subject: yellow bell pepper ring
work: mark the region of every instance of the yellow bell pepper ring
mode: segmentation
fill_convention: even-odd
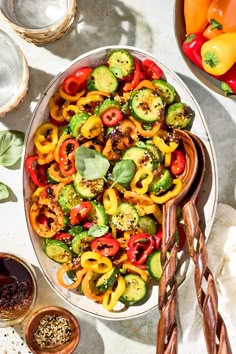
[[[228,71],[236,62],[236,32],[230,32],[228,33],[224,33],[214,38],[209,40],[202,45],[201,50],[202,64],[205,71],[213,75],[222,75]]]
[[[63,117],[66,121],[70,121],[71,117],[80,112],[78,107],[75,105],[70,104],[66,106],[65,106],[62,111],[62,115]]]
[[[165,154],[164,167],[169,167],[171,164],[171,152]]]
[[[70,102],[74,102],[78,101],[79,98],[84,95],[85,91],[86,90],[82,90],[80,91],[75,95],[70,95],[66,93],[65,92],[62,87],[62,85],[59,89],[59,94],[61,98]]]
[[[82,136],[88,139],[92,139],[98,136],[102,131],[103,124],[101,119],[100,117],[96,115],[93,115],[89,117],[82,126],[81,128],[81,132]]]
[[[169,144],[166,144],[163,138],[157,135],[154,135],[153,138],[153,143],[158,147],[161,152],[168,153],[172,152],[178,147],[178,143],[174,142],[170,142]]]
[[[57,205],[57,204],[52,202],[50,199],[46,198],[37,200],[31,207],[30,212],[30,219],[32,227],[37,234],[42,237],[49,238],[53,237],[57,232],[61,230],[64,225],[64,215],[61,209]]]
[[[151,199],[156,203],[159,204],[163,204],[165,203],[176,196],[181,192],[182,188],[182,181],[179,179],[175,179],[174,178],[173,183],[175,186],[174,188],[163,195],[159,196],[157,196],[153,193],[150,194]]]
[[[151,170],[145,167],[143,167],[137,171],[135,175],[130,184],[131,190],[140,194],[144,194],[148,191],[148,187],[151,182],[152,182],[153,178],[153,174]]]
[[[77,107],[82,111],[93,111],[95,107],[103,102],[104,98],[103,96],[95,94],[96,95],[91,95],[84,97],[79,98],[77,102],[76,103]],[[86,109],[85,107],[86,105]]]
[[[64,276],[67,271],[74,270],[74,265],[71,263],[66,263],[68,264],[63,264],[58,268],[57,273],[57,277],[60,284],[61,285],[65,288],[70,289],[76,289],[80,284],[83,278],[87,271],[86,269],[82,269],[76,270],[76,276],[75,281],[70,284],[66,283],[64,279]]]
[[[142,279],[146,282],[148,281],[148,275],[146,271],[136,266],[129,262],[125,262],[122,264],[122,268],[129,271],[133,272],[140,275]]]
[[[117,195],[115,189],[111,188],[113,189],[109,189],[105,190],[104,194],[103,195],[103,203],[105,210],[108,215],[114,215],[117,209],[118,204]]]
[[[102,304],[105,309],[109,311],[111,311],[116,305],[119,300],[125,289],[125,281],[124,279],[120,274],[117,279],[117,284],[115,289],[111,288],[106,291],[104,295]]]
[[[103,256],[96,252],[92,251],[86,251],[88,252],[84,252],[81,256],[81,266],[86,269],[90,270],[96,273],[101,274],[105,273],[112,269],[113,265],[112,266],[112,261],[107,257]]]
[[[94,272],[90,270],[88,270],[82,280],[82,281],[81,285],[82,291],[86,297],[96,302],[102,302],[103,298],[104,295],[102,294],[99,295],[92,291],[91,286],[91,284],[93,280]]]
[[[45,154],[49,153],[50,151],[54,151],[58,141],[58,128],[56,125],[49,123],[42,123],[37,129],[34,136],[34,143],[37,149],[40,153]]]

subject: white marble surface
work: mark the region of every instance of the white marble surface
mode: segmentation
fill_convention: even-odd
[[[5,31],[10,34],[23,51],[28,61],[30,72],[29,91],[21,106],[15,111],[7,114],[0,122],[0,130],[9,129],[17,129],[25,132],[30,121],[33,110],[40,96],[52,78],[74,59],[79,55],[89,50],[106,45],[123,44],[135,46],[154,54],[176,72],[177,72],[188,86],[197,100],[203,112],[215,146],[219,175],[219,201],[235,207],[234,189],[236,174],[236,152],[235,148],[236,128],[236,102],[221,96],[212,92],[202,85],[192,74],[184,62],[178,50],[174,35],[173,22],[173,15],[174,1],[149,0],[145,1],[139,0],[122,1],[108,0],[78,0],[78,11],[76,19],[71,31],[57,42],[38,47],[28,43],[14,33],[8,25],[0,19],[0,27]],[[48,304],[56,304],[67,307],[75,313],[80,323],[82,335],[76,354],[117,354],[121,353],[126,354],[138,353],[155,354],[156,326],[158,319],[157,309],[142,317],[131,320],[119,322],[109,322],[97,319],[76,311],[69,306],[52,291],[37,267],[37,263],[27,230],[24,215],[22,192],[22,172],[19,164],[15,169],[0,167],[0,180],[10,186],[12,192],[10,201],[6,203],[0,203],[0,219],[1,223],[0,244],[0,251],[12,252],[26,258],[35,266],[40,286],[37,307]],[[13,329],[0,330],[0,354],[20,353],[25,354],[29,351],[21,339],[24,324]],[[193,343],[193,354],[199,354],[197,343]],[[180,346],[180,354],[187,352]]]

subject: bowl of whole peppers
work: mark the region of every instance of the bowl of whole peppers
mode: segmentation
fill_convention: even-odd
[[[195,76],[204,84],[209,88],[219,94],[230,98],[236,100],[236,0],[175,0],[175,34],[178,46],[183,57],[186,63]]]

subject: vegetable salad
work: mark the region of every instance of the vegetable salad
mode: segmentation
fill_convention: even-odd
[[[26,157],[25,168],[29,174],[32,191],[32,204],[29,212],[31,224],[34,230],[43,241],[43,248],[47,256],[59,264],[57,274],[58,282],[64,287],[75,291],[93,301],[101,303],[106,310],[112,311],[120,301],[127,306],[144,301],[150,284],[150,280],[159,281],[162,271],[160,260],[160,251],[162,232],[162,205],[179,194],[182,188],[181,175],[185,169],[185,152],[181,141],[173,128],[183,129],[189,126],[193,118],[193,111],[184,103],[178,101],[175,88],[165,80],[162,70],[152,60],[146,59],[141,61],[125,49],[111,51],[106,62],[96,67],[86,67],[80,68],[64,79],[57,91],[49,100],[49,119],[37,128],[34,135],[34,155]],[[184,227],[177,220],[176,240],[181,250],[185,240]]]

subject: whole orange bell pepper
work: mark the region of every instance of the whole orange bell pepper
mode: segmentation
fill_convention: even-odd
[[[234,0],[213,0],[208,9],[207,14],[207,18],[209,23],[213,22],[213,26],[217,26],[215,25],[218,24],[218,29],[222,29],[225,32],[232,32],[236,31],[236,1]]]
[[[188,35],[194,33],[203,32],[208,23],[207,16],[208,9],[212,1],[213,0],[184,0],[184,14],[186,29],[186,34]]]

